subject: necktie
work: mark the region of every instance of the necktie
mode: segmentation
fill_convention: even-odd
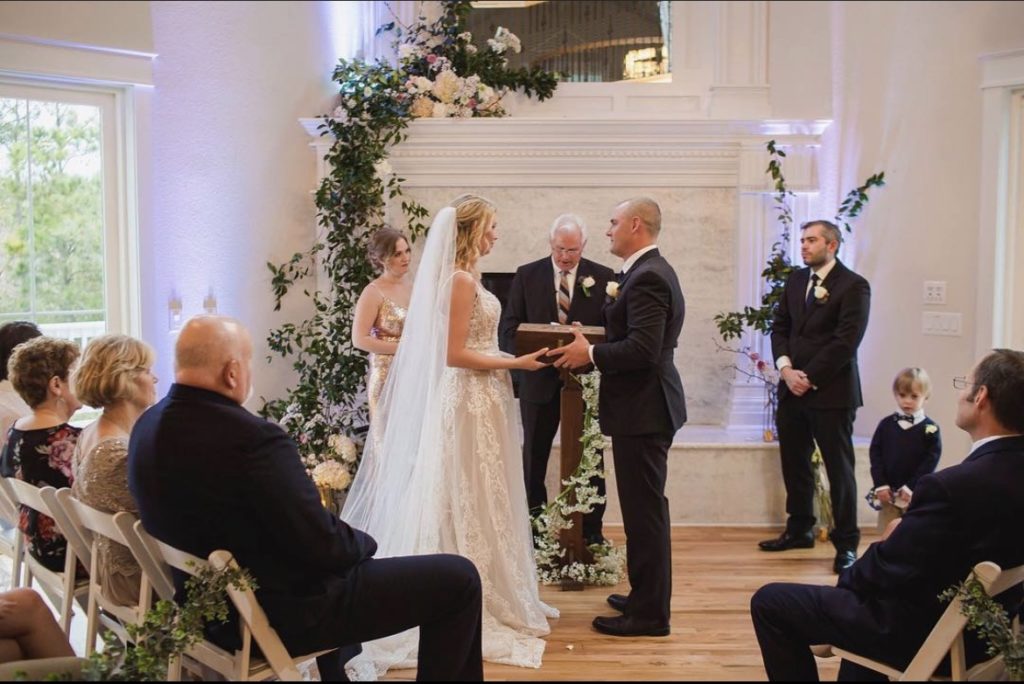
[[[559,323],[564,325],[568,322],[568,318],[570,303],[570,292],[568,284],[568,271],[560,271],[559,289],[557,294],[558,308],[558,315]]]
[[[619,271],[614,274],[614,275],[616,282],[621,284],[625,274],[621,271]]]
[[[810,287],[808,290],[805,300],[805,310],[810,308],[815,300],[814,291],[818,284],[819,278],[817,274],[812,274],[810,282]]]

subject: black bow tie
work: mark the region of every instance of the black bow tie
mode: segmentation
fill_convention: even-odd
[[[895,417],[897,421],[907,421],[913,423],[914,421],[914,416],[906,414],[896,413]]]

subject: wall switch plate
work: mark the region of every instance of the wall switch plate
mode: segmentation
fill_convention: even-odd
[[[922,333],[926,335],[957,336],[962,336],[962,313],[922,312]]]
[[[175,332],[180,331],[183,321],[183,311],[181,299],[177,297],[172,297],[168,303],[168,324],[169,332]]]
[[[924,281],[923,302],[926,304],[946,304],[946,281]]]

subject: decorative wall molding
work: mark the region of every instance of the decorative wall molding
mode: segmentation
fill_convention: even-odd
[[[57,78],[65,81],[72,79],[80,82],[145,86],[153,86],[152,63],[156,55],[152,53],[75,44],[0,33],[0,63],[2,71],[10,74]]]

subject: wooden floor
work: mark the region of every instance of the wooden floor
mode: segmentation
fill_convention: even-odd
[[[582,592],[564,592],[552,587],[541,587],[541,598],[561,611],[561,618],[552,621],[542,667],[537,670],[485,663],[485,678],[490,681],[525,680],[713,680],[726,681],[766,679],[749,616],[749,599],[756,589],[769,581],[790,581],[834,585],[836,577],[831,570],[834,552],[830,544],[819,542],[814,549],[769,553],[758,550],[756,542],[779,533],[761,528],[673,527],[673,587],[671,636],[664,638],[620,638],[603,636],[589,626],[594,615],[616,615],[604,602],[608,593],[627,593],[625,582],[617,588],[589,587]],[[835,680],[838,660],[819,661],[822,680]],[[624,540],[621,527],[605,527],[606,536],[619,544]],[[388,679],[413,679],[415,670],[390,671]],[[861,549],[878,537],[870,530],[865,529]]]

